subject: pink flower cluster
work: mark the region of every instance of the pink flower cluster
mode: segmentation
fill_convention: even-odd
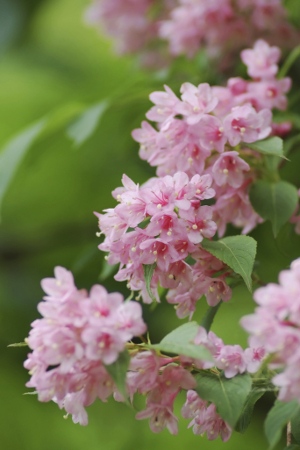
[[[118,293],[108,294],[104,287],[97,285],[93,286],[89,294],[84,290],[79,290],[75,287],[72,273],[61,267],[55,267],[55,278],[47,278],[42,281],[42,286],[47,295],[44,298],[44,302],[39,303],[38,309],[43,317],[34,321],[27,342],[32,351],[23,365],[30,371],[31,378],[26,386],[36,388],[39,400],[45,402],[52,400],[71,414],[75,423],[87,424],[87,414],[84,408],[99,398],[104,402],[114,389],[114,384],[104,366],[114,363],[125,348],[126,343],[134,336],[140,336],[147,330],[142,318],[141,306],[135,302],[124,303],[122,295]]]
[[[287,21],[287,13],[281,0],[213,0],[208,2],[204,0],[178,0],[178,6],[171,11],[169,19],[161,23],[159,31],[160,36],[169,41],[171,54],[175,55],[182,54],[193,56],[201,47],[205,48],[210,55],[218,58],[226,53],[226,59],[231,53],[235,53],[247,45],[252,44],[257,37],[262,37],[269,40],[272,44],[276,44],[282,47],[292,46],[299,41],[299,32]]]
[[[266,354],[266,352],[263,346],[252,346],[243,350],[240,345],[225,345],[222,339],[210,330],[208,334],[205,329],[200,326],[196,337],[194,341],[195,344],[203,346],[209,350],[213,358],[213,361],[206,361],[194,360],[181,356],[181,360],[183,364],[192,364],[199,369],[207,369],[215,367],[223,372],[226,378],[232,378],[238,374],[241,374],[245,372],[254,373],[258,370]]]
[[[189,371],[178,365],[172,364],[172,358],[159,357],[154,353],[147,351],[138,354],[132,358],[129,372],[127,376],[129,391],[132,395],[137,392],[146,395],[146,408],[138,413],[135,417],[139,420],[148,418],[150,427],[153,432],[157,433],[166,428],[173,434],[177,434],[178,430],[177,419],[173,412],[175,400],[181,389],[187,390],[194,388],[196,384],[195,379]]]
[[[275,79],[278,68],[277,64],[280,57],[280,50],[276,47],[270,47],[264,40],[258,40],[252,49],[244,50],[241,54],[243,62],[247,65],[248,71],[255,79],[250,81],[239,78],[230,78],[226,87],[210,86],[205,82],[197,86],[185,82],[180,88],[181,98],[177,97],[169,87],[165,85],[165,92],[154,92],[149,96],[154,105],[146,114],[147,119],[156,123],[156,129],[144,120],[141,128],[133,131],[132,136],[140,145],[140,157],[148,161],[150,165],[157,166],[157,176],[171,175],[178,171],[183,171],[189,175],[210,175],[214,181],[212,186],[216,193],[216,200],[213,206],[213,220],[217,223],[219,236],[224,235],[227,223],[243,228],[242,233],[248,233],[262,220],[254,211],[250,203],[248,194],[249,186],[256,177],[254,168],[264,163],[259,154],[247,148],[247,144],[266,138],[273,132],[280,132],[278,125],[272,127],[272,108],[285,109],[287,105],[286,94],[290,88],[291,82],[289,78]]]
[[[191,57],[202,48],[206,49],[208,54],[216,59],[221,57],[222,65],[229,63],[230,55],[234,55],[242,48],[253,43],[259,37],[263,37],[271,42],[284,48],[290,48],[299,41],[300,32],[293,27],[287,18],[287,13],[281,0],[212,0],[208,2],[204,0],[95,0],[87,11],[86,18],[91,23],[102,26],[105,32],[114,39],[116,50],[121,53],[139,53],[142,57],[143,62],[149,65],[166,64],[168,57],[183,54]],[[165,44],[166,40],[169,45],[169,56]]]
[[[167,175],[163,177],[150,179],[142,186],[137,185],[124,174],[123,179],[123,188],[118,188],[112,193],[119,203],[114,209],[107,209],[105,214],[98,214],[100,231],[106,236],[104,242],[99,245],[100,249],[109,253],[107,259],[110,264],[120,263],[120,268],[115,278],[119,281],[127,280],[129,289],[141,291],[143,299],[148,304],[154,299],[149,296],[145,283],[144,266],[154,264],[154,271],[151,281],[151,286],[155,297],[159,301],[157,290],[159,284],[166,289],[170,289],[167,298],[170,303],[177,304],[177,313],[181,318],[192,314],[196,303],[202,295],[206,295],[209,305],[216,305],[221,299],[227,301],[232,294],[225,282],[226,271],[218,277],[212,277],[216,272],[224,269],[224,264],[203,250],[200,244],[204,238],[211,238],[215,233],[218,225],[212,220],[213,208],[201,203],[205,200],[213,198],[215,191],[211,188],[212,178],[210,174],[195,175],[190,178],[183,172],[176,172],[173,176]],[[188,264],[185,260],[189,256],[193,257],[194,264]]]
[[[147,16],[147,12],[153,2],[152,0],[111,0],[109,1],[95,1],[89,8],[86,13],[87,20],[96,24],[102,21],[105,31],[115,39],[118,52],[134,52],[141,48],[143,48],[149,39],[153,38],[155,31],[150,20]]]
[[[300,403],[300,375],[299,371],[300,359],[300,258],[291,263],[291,270],[284,270],[279,275],[279,284],[271,283],[264,287],[260,288],[255,292],[254,297],[259,306],[255,310],[254,314],[243,317],[241,320],[242,325],[250,335],[249,341],[250,345],[259,346],[263,346],[270,355],[268,360],[270,369],[274,369],[280,372],[273,378],[272,382],[280,388],[278,399],[284,401],[290,401],[296,398]]]
[[[158,38],[159,21],[168,17],[168,12],[177,4],[177,0],[164,0],[159,2],[155,0],[94,0],[86,12],[85,16],[88,23],[96,26],[100,26],[107,35],[113,38],[115,49],[119,54],[128,53],[136,53],[140,56],[142,65],[151,66],[157,66],[165,63],[165,59],[156,48],[155,42]]]
[[[225,280],[230,273],[224,264],[203,250],[201,243],[204,238],[212,238],[218,230],[219,236],[223,236],[228,223],[241,228],[243,233],[249,232],[262,220],[251,206],[248,193],[249,187],[257,175],[254,167],[260,170],[265,162],[258,153],[248,148],[247,144],[255,142],[272,134],[272,108],[286,108],[286,93],[290,87],[290,78],[276,79],[280,50],[261,40],[256,42],[254,48],[242,51],[242,58],[255,80],[247,81],[241,78],[231,78],[226,87],[212,87],[205,83],[196,86],[185,82],[181,88],[181,98],[177,97],[169,87],[165,86],[165,92],[154,92],[149,96],[154,105],[146,115],[148,119],[157,123],[157,130],[144,120],[141,129],[134,130],[132,136],[141,144],[140,156],[156,167],[158,178],[152,178],[140,187],[124,174],[122,187],[115,190],[112,194],[119,203],[116,207],[105,210],[105,214],[98,214],[100,233],[106,236],[99,248],[108,253],[107,259],[109,264],[120,264],[120,268],[115,278],[119,281],[127,280],[129,289],[141,292],[144,302],[149,303],[155,298],[159,301],[157,290],[159,285],[168,290],[167,301],[175,305],[179,317],[192,317],[197,302],[204,294],[210,306],[230,299],[232,293]],[[145,282],[144,266],[154,265],[151,283],[152,297]]]
[[[194,434],[198,435],[198,434],[202,435],[206,433],[208,440],[214,440],[220,436],[225,443],[230,438],[232,431],[231,427],[222,419],[216,411],[216,408],[214,404],[207,405],[208,403],[200,398],[195,391],[189,390],[187,393],[186,402],[181,411],[183,417],[187,419],[192,419],[188,427],[193,427]]]
[[[238,345],[225,345],[222,340],[212,332],[207,333],[203,327],[199,327],[194,343],[203,346],[208,349],[213,357],[213,361],[197,360],[182,356],[171,358],[161,356],[149,351],[143,351],[132,357],[129,370],[127,374],[127,388],[131,398],[136,393],[147,395],[146,408],[136,415],[137,419],[150,418],[150,429],[156,433],[167,427],[172,434],[177,434],[177,418],[173,413],[175,399],[181,389],[188,390],[187,401],[182,410],[183,417],[193,419],[190,425],[196,435],[206,433],[210,440],[216,439],[220,434],[223,440],[228,440],[231,434],[231,429],[217,413],[215,405],[202,400],[192,389],[196,387],[196,382],[190,372],[199,369],[208,369],[215,367],[224,372],[225,378],[231,378],[240,373],[248,372],[253,373],[257,371],[265,355],[264,348],[248,348],[244,350]],[[123,400],[117,395],[116,399]]]

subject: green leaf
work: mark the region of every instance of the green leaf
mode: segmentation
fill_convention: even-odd
[[[271,221],[274,236],[276,237],[283,225],[287,222],[294,212],[298,203],[298,194],[295,186],[285,181],[272,182],[260,180],[253,184],[250,190],[250,199],[253,207],[258,214],[263,218]]]
[[[274,174],[276,178],[278,175],[278,167],[280,163],[280,158],[275,156],[271,156],[273,155],[269,156],[266,156],[265,161],[265,166],[267,170],[270,174]]]
[[[109,365],[105,365],[106,370],[112,378],[115,383],[117,388],[120,393],[124,398],[126,400],[128,396],[126,385],[126,377],[130,361],[130,357],[128,351],[126,350],[119,354],[118,360],[113,363]]]
[[[293,223],[287,222],[280,230],[276,238],[275,242],[278,249],[281,253],[287,256],[295,249],[295,227]]]
[[[38,122],[30,126],[11,140],[0,153],[0,210],[4,195],[9,185],[27,151],[40,134],[46,123],[46,119],[43,119]]]
[[[111,265],[106,262],[104,259],[101,271],[98,277],[98,280],[102,282],[103,282],[108,278],[114,274],[117,270],[118,266],[118,264]]]
[[[92,136],[96,129],[103,115],[107,109],[109,105],[108,101],[105,100],[101,102],[94,105],[86,110],[68,126],[67,130],[67,134],[70,139],[72,139],[77,147],[81,146],[86,140]]]
[[[82,107],[77,104],[69,104],[54,111],[49,114],[36,123],[32,124],[23,131],[12,138],[2,150],[0,153],[0,210],[5,193],[25,155],[36,141],[52,135],[53,134],[66,126],[66,125],[74,116],[78,114]]]
[[[208,361],[213,361],[211,353],[203,346],[194,344],[194,340],[196,336],[199,329],[199,325],[194,321],[180,326],[164,337],[159,344],[152,345],[149,347],[168,353],[172,353],[178,355],[182,355],[197,359]]]
[[[285,143],[284,148],[285,155],[288,155],[295,146],[298,145],[299,148],[300,140],[300,135],[298,132],[298,134],[291,137],[287,139],[286,139]],[[300,129],[300,124],[299,127]]]
[[[63,129],[82,111],[83,107],[80,103],[71,103],[62,106],[57,109],[53,111],[45,117],[47,121],[39,137],[40,139],[50,136]]]
[[[248,396],[245,402],[236,426],[235,430],[241,433],[244,433],[248,427],[251,421],[254,407],[257,401],[263,396],[266,391],[260,387],[258,387],[254,386]]]
[[[207,332],[209,332],[216,314],[217,314],[218,310],[220,307],[222,303],[223,302],[219,302],[216,306],[210,306],[207,310],[200,324]]]
[[[240,235],[238,236],[232,236],[224,238],[218,241],[203,240],[202,243],[203,248],[229,266],[233,271],[241,276],[250,292],[252,287],[252,281],[251,277],[256,253],[256,242],[252,237]]]
[[[223,419],[232,427],[235,426],[243,410],[244,405],[251,389],[251,378],[249,374],[244,374],[238,375],[230,379],[215,373],[202,371],[202,372],[196,375],[197,386],[196,390],[201,398],[215,404],[218,412]]]
[[[270,447],[268,448],[272,449],[278,442],[280,440],[283,429],[287,424],[290,421],[296,416],[300,414],[300,406],[297,400],[294,400],[290,402],[282,402],[277,400],[272,408],[269,412],[265,421],[264,427],[266,436],[268,440]]]
[[[156,268],[156,263],[149,265],[143,265],[144,275],[146,286],[146,287],[148,294],[152,300],[156,301],[156,299],[151,289],[151,282],[155,268]]]
[[[299,445],[300,443],[300,414],[298,414],[294,416],[291,421],[291,426],[292,434],[295,440]]]
[[[267,155],[271,155],[281,157],[286,159],[283,152],[283,140],[276,136],[274,136],[263,140],[248,144],[247,142],[246,146],[259,152]]]
[[[292,50],[287,58],[286,58],[284,63],[279,72],[278,77],[281,78],[285,77],[291,67],[300,56],[300,45],[299,45]]]

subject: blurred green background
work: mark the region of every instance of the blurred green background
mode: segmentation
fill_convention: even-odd
[[[84,24],[83,11],[89,2],[82,0],[0,0],[0,147],[5,150],[8,141],[45,117],[48,124],[17,166],[3,200],[0,233],[0,329],[2,368],[0,375],[0,448],[12,450],[47,450],[58,449],[149,450],[155,447],[218,449],[266,449],[267,444],[263,434],[262,419],[273,398],[265,398],[258,403],[255,420],[244,436],[235,433],[229,442],[224,445],[221,441],[209,442],[187,430],[187,421],[181,419],[179,436],[171,436],[166,430],[158,436],[150,432],[147,421],[135,421],[134,411],[113,401],[103,404],[99,401],[88,409],[90,423],[86,428],[73,424],[70,418],[66,420],[55,404],[39,404],[35,396],[23,396],[28,375],[22,366],[28,350],[21,348],[6,348],[9,344],[22,341],[28,333],[31,322],[37,317],[36,306],[43,295],[39,284],[41,278],[52,276],[54,265],[62,265],[74,271],[77,286],[87,288],[98,282],[103,266],[103,255],[97,249],[97,221],[93,213],[112,206],[111,190],[119,185],[124,171],[137,182],[142,182],[155,172],[137,157],[138,147],[130,135],[131,130],[139,125],[149,105],[148,96],[153,89],[161,89],[165,73],[152,74],[139,70],[134,60],[120,58],[112,53],[110,43]],[[287,267],[291,260],[299,255],[299,239],[289,235],[290,227],[282,231],[281,240],[274,244],[269,224],[264,224],[253,235],[260,240],[258,273],[267,281],[276,278],[279,268]],[[230,303],[223,306],[212,329],[228,343],[240,343],[246,346],[246,337],[238,324],[239,317],[253,310],[252,297],[239,287]],[[159,305],[151,315],[145,306],[145,315],[155,342],[179,323],[171,305]],[[83,145],[78,145],[66,134],[66,129],[80,131],[80,112],[95,105],[88,115],[81,118],[81,123],[96,121]],[[290,171],[294,182],[298,182],[299,156],[295,155]],[[101,115],[97,105],[107,98],[110,103],[105,113]],[[124,290],[109,277],[104,283],[110,289]],[[6,167],[0,158],[0,175],[6,174]],[[205,310],[203,303],[194,318],[199,319]],[[194,75],[197,83],[206,74]],[[180,83],[173,80],[173,85],[178,89]]]

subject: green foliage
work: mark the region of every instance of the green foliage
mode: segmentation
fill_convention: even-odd
[[[297,400],[294,400],[290,402],[282,402],[277,400],[272,408],[269,412],[266,419],[264,426],[265,430],[265,434],[267,438],[269,443],[270,449],[273,449],[275,445],[279,442],[283,429],[287,424],[290,421],[295,417],[300,414],[300,406]]]
[[[271,155],[280,157],[285,158],[283,152],[283,140],[276,136],[275,136],[253,143],[247,144],[247,148],[248,147],[266,155]]]
[[[26,153],[34,141],[39,135],[44,127],[46,123],[45,118],[27,128],[26,130],[19,134],[10,141],[5,147],[0,154],[0,208],[5,194],[8,187],[15,173]]]
[[[263,218],[271,221],[274,236],[277,236],[281,228],[289,219],[295,211],[298,201],[298,195],[296,187],[285,181],[271,182],[263,180],[259,180],[253,184],[250,190],[250,199],[253,207],[258,214]]]
[[[196,390],[200,397],[215,404],[220,415],[231,427],[235,427],[238,420],[243,411],[244,405],[251,389],[251,378],[249,374],[236,375],[236,376],[230,379],[223,376],[219,373],[215,373],[203,371],[196,375],[197,385]]]
[[[300,56],[300,45],[299,45],[292,50],[282,66],[279,73],[279,77],[282,78],[286,76],[289,71],[291,67]]]
[[[298,144],[298,149],[300,145],[300,135],[299,133],[295,135],[294,135],[289,138],[288,137],[285,141],[284,150],[285,155],[288,155]],[[293,118],[298,120],[298,127],[300,130],[300,117],[297,116]]]
[[[106,280],[108,278],[115,272],[116,272],[118,265],[111,265],[107,263],[105,259],[103,261],[102,269],[98,277],[98,280],[102,282]]]
[[[252,288],[252,281],[251,277],[256,253],[256,241],[252,238],[248,236],[231,236],[218,240],[220,241],[214,241],[204,240],[202,243],[203,248],[226,264],[236,273],[242,277],[250,292]]]
[[[126,376],[129,366],[130,360],[130,356],[127,350],[124,350],[119,356],[117,360],[113,364],[105,365],[106,370],[110,375],[115,383],[119,392],[127,400]]]
[[[68,137],[73,140],[76,147],[79,147],[93,135],[100,121],[102,116],[107,110],[109,103],[106,99],[87,109],[69,125],[67,129],[67,133]]]
[[[292,444],[286,447],[285,448],[284,450],[300,450],[300,446],[296,444]]]
[[[195,322],[190,322],[180,326],[171,332],[163,338],[159,344],[152,345],[150,347],[165,353],[170,353],[178,355],[182,355],[201,360],[208,361],[213,361],[211,354],[206,348],[200,345],[195,345],[193,342],[199,329],[199,325]]]
[[[73,104],[69,104],[54,111],[35,123],[29,126],[23,131],[12,138],[0,152],[0,212],[3,198],[19,167],[26,154],[37,140],[41,140],[53,135],[59,130],[65,128],[68,123],[79,111],[81,109],[79,105]]]
[[[240,416],[236,425],[235,430],[241,433],[244,433],[250,424],[253,414],[253,410],[256,403],[264,394],[265,390],[260,387],[256,386],[253,386],[250,392],[247,397],[242,410]]]
[[[152,300],[156,301],[156,299],[151,289],[151,282],[156,265],[155,262],[154,264],[148,265],[143,265],[145,282],[146,283],[146,287],[148,294]]]
[[[292,434],[295,440],[299,445],[300,443],[300,412],[299,414],[295,414],[291,421],[291,426]]]

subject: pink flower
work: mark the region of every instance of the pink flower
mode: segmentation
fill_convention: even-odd
[[[263,221],[254,210],[250,202],[249,196],[247,192],[249,181],[247,181],[238,189],[228,188],[226,192],[220,195],[216,195],[217,199],[216,204],[212,206],[214,213],[213,219],[217,224],[218,233],[221,238],[224,235],[227,223],[231,223],[237,227],[242,227],[242,233],[245,234],[249,233],[257,224]]]
[[[232,291],[225,281],[225,277],[216,277],[214,278],[207,278],[206,282],[208,286],[205,290],[204,294],[205,294],[208,305],[213,306],[217,305],[221,300],[226,302],[231,299],[232,295]]]
[[[285,110],[287,107],[287,99],[285,94],[290,90],[291,86],[291,79],[287,77],[279,80],[274,79],[256,82],[251,83],[248,88],[248,92],[245,97],[245,100],[247,100],[254,104],[257,110],[262,110],[265,108],[271,109],[276,108],[280,110]]]
[[[184,220],[186,224],[187,230],[187,234],[189,239],[192,243],[197,244],[201,242],[205,238],[211,238],[216,233],[217,227],[215,223],[212,219],[212,208],[208,206],[203,206],[196,211],[191,210],[182,212],[181,216]]]
[[[245,349],[244,354],[244,358],[246,362],[247,367],[246,370],[250,373],[256,373],[259,368],[263,360],[266,355],[266,352],[264,347],[259,347],[257,348],[249,348]]]
[[[221,350],[216,360],[216,364],[218,368],[224,370],[224,374],[227,378],[231,378],[240,373],[245,372],[246,368],[246,364],[244,356],[244,352],[242,348],[238,345],[225,345]]]
[[[166,427],[167,427],[171,434],[177,434],[178,430],[177,424],[178,418],[173,414],[174,401],[181,388],[186,389],[194,388],[196,384],[195,380],[191,374],[180,366],[173,366],[169,365],[164,369],[162,373],[157,379],[157,386],[151,390],[147,398],[147,404],[146,409],[140,412],[136,416],[137,419],[149,418],[150,429],[156,434]]]
[[[206,114],[201,117],[199,122],[199,126],[196,132],[195,128],[195,134],[198,130],[200,142],[203,147],[209,150],[216,150],[220,153],[224,151],[225,144],[227,140],[221,120],[217,117],[207,114]]]
[[[150,100],[156,105],[150,109],[146,115],[147,119],[158,122],[162,122],[167,119],[176,115],[176,109],[180,102],[178,98],[174,93],[169,87],[165,85],[165,92],[154,92],[150,94]]]
[[[157,380],[159,376],[159,368],[168,362],[165,358],[159,358],[154,352],[148,351],[138,353],[131,358],[129,369],[127,376],[127,384],[132,399],[134,393],[139,392],[143,394],[148,392],[152,390],[157,384]]]
[[[55,273],[55,278],[46,278],[41,281],[42,288],[48,295],[44,300],[58,300],[63,301],[68,299],[76,290],[74,283],[74,279],[72,273],[61,267],[57,266],[54,271]]]
[[[194,419],[194,425],[193,430],[195,434],[201,434],[206,433],[208,440],[215,440],[220,436],[223,442],[226,442],[230,438],[232,431],[231,427],[217,414],[215,404],[210,404],[207,409],[203,415],[197,415]]]
[[[270,125],[272,116],[270,110],[264,109],[257,113],[253,107],[248,104],[242,106],[238,106],[232,109],[232,112],[225,117],[224,122],[224,130],[230,144],[230,145],[235,146],[242,142],[250,143],[258,140],[263,139],[269,135],[271,131]]]
[[[192,125],[198,123],[205,113],[206,114],[212,112],[218,103],[218,99],[214,96],[210,86],[206,83],[199,84],[198,87],[195,86],[190,83],[184,83],[181,87],[181,96],[183,103],[177,105],[177,113],[182,114],[187,117],[187,123]]]
[[[255,42],[253,49],[246,49],[241,52],[241,58],[243,62],[247,65],[248,71],[249,76],[253,78],[264,79],[268,79],[272,78],[277,74],[278,70],[278,66],[277,64],[280,58],[281,53],[279,47],[270,47],[266,41],[260,39]]]
[[[214,177],[215,183],[219,186],[226,184],[228,184],[234,188],[239,188],[243,184],[244,180],[244,172],[249,171],[251,167],[245,161],[238,156],[238,152],[233,151],[229,152],[226,152],[220,155],[217,160],[214,164],[212,168],[212,172]]]

